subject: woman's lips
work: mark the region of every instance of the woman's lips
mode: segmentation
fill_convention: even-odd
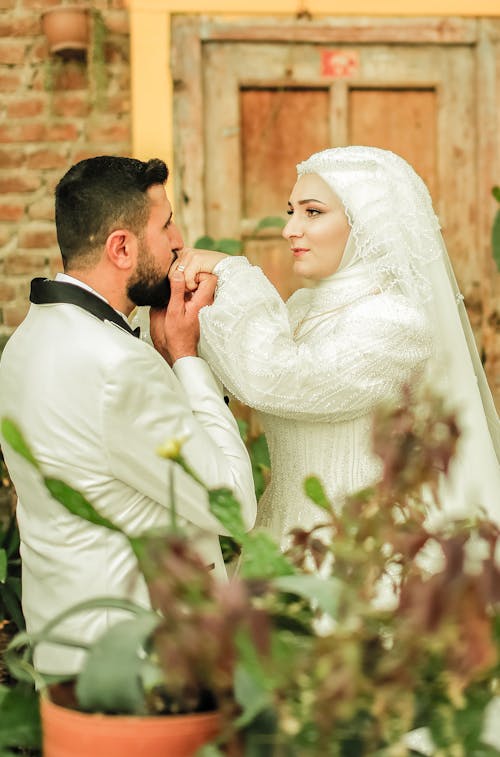
[[[309,251],[309,249],[305,248],[291,248],[292,253],[294,257],[299,257],[305,253]]]

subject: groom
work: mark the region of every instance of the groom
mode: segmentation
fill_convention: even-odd
[[[183,455],[208,487],[229,486],[240,502],[246,526],[252,528],[256,510],[251,466],[236,423],[207,364],[197,354],[199,309],[212,302],[216,278],[207,276],[192,295],[186,299],[183,273],[176,271],[169,282],[168,271],[183,245],[164,186],[169,172],[162,160],[141,161],[128,158],[102,156],[78,162],[63,176],[56,189],[56,229],[65,272],[52,281],[37,278],[32,282],[29,313],[10,339],[0,361],[0,417],[10,417],[20,426],[46,476],[58,477],[82,492],[98,511],[132,535],[169,523],[169,463],[155,454],[158,447],[168,439],[184,437]],[[126,597],[148,605],[148,592],[137,570],[136,559],[122,536],[71,515],[47,494],[33,470],[4,442],[3,452],[19,498],[17,513],[21,537],[23,608],[30,633],[72,604],[100,595]],[[205,491],[175,465],[174,480],[177,511],[202,556],[218,575],[225,575],[218,539],[222,527],[210,514]],[[81,615],[60,629],[66,635],[94,640],[117,618],[104,609]],[[81,663],[77,653],[46,645],[40,648],[36,666],[46,672],[75,672]],[[151,305],[151,346],[134,334],[127,319],[136,305]]]

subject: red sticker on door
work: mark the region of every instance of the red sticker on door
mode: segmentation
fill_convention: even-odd
[[[321,52],[321,75],[326,77],[341,78],[346,78],[351,77],[358,73],[359,69],[359,56],[356,51],[340,50],[326,50]]]

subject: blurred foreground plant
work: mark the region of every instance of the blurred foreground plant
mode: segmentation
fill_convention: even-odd
[[[227,489],[209,490],[210,509],[242,548],[240,574],[228,583],[217,583],[177,526],[166,533],[128,537],[148,584],[153,610],[145,610],[123,600],[101,599],[70,609],[38,634],[19,634],[9,648],[8,659],[13,675],[26,680],[34,646],[54,633],[65,615],[97,604],[126,609],[131,615],[87,648],[86,662],[75,684],[80,708],[92,711],[169,714],[218,707],[225,723],[218,744],[206,749],[206,757],[224,754],[218,748],[239,731],[242,756],[393,757],[426,753],[408,746],[408,732],[422,725],[430,729],[436,757],[490,757],[500,752],[483,738],[485,711],[499,690],[499,527],[476,514],[470,521],[451,522],[432,533],[424,520],[430,503],[439,508],[439,479],[445,475],[460,435],[454,418],[432,394],[415,400],[407,390],[398,408],[380,408],[374,422],[374,447],[383,464],[380,483],[349,498],[339,513],[330,503],[319,480],[311,476],[304,483],[307,494],[324,511],[324,522],[311,530],[293,529],[289,551],[284,555],[267,533],[245,533],[238,504]],[[114,530],[84,498],[61,482],[45,477],[16,426],[4,419],[3,436],[37,469],[54,497],[74,514]],[[182,447],[174,444],[162,449],[168,465],[178,464],[197,479],[182,456]]]

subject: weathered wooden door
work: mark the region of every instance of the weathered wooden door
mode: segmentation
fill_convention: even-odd
[[[481,226],[478,220],[480,169],[477,38],[477,20],[332,19],[314,23],[310,20],[280,20],[273,27],[267,18],[244,22],[178,16],[173,25],[173,59],[176,153],[178,171],[176,213],[189,242],[202,234],[243,239],[247,256],[260,265],[285,298],[300,284],[291,271],[291,256],[277,229],[253,232],[262,216],[285,215],[287,199],[296,177],[295,164],[320,148],[352,144],[368,144],[390,149],[406,158],[428,184],[480,344],[485,282],[492,274],[487,246],[480,241]]]

